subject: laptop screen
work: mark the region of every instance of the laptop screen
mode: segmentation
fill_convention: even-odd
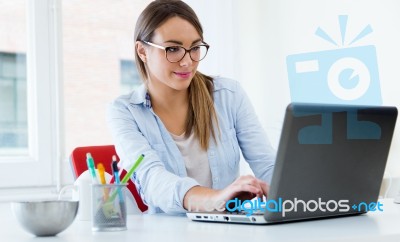
[[[287,107],[278,150],[277,158],[267,203],[271,212],[267,212],[266,217],[267,221],[281,221],[351,214],[364,213],[373,208],[377,200],[387,160],[397,116],[397,111],[396,107],[370,106],[355,106],[341,105],[292,103]]]

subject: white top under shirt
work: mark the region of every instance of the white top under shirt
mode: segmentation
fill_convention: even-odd
[[[185,137],[185,133],[179,136],[174,134],[170,133],[178,148],[179,149],[184,161],[188,177],[195,179],[201,186],[212,188],[212,177],[207,154],[207,151],[202,150],[198,140],[192,131],[189,137]]]

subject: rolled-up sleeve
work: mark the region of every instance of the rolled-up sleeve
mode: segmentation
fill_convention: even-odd
[[[170,214],[186,212],[183,206],[183,199],[187,191],[193,187],[199,185],[194,179],[187,177],[180,177],[166,170],[165,166],[156,152],[151,146],[149,142],[141,131],[133,115],[125,102],[118,99],[108,106],[107,121],[112,134],[116,150],[122,162],[122,168],[129,170],[141,154],[145,155],[144,160],[135,172],[135,183],[139,192],[144,199],[145,203],[149,206],[149,213],[159,212],[158,209]]]

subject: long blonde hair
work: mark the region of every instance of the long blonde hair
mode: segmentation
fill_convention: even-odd
[[[212,77],[203,74],[197,71],[194,76],[189,87],[189,108],[186,123],[185,133],[188,135],[193,131],[199,142],[203,150],[208,150],[211,135],[216,142],[216,134],[213,123],[215,122],[215,128],[219,129],[217,117],[214,106],[213,95],[214,86]],[[203,40],[203,30],[199,20],[192,8],[182,1],[178,0],[156,0],[149,4],[140,15],[136,24],[134,37],[136,41],[151,41],[154,31],[161,25],[169,19],[176,16],[184,19],[193,25]],[[145,64],[138,55],[136,45],[135,48],[135,53],[136,65],[143,80],[147,80],[148,75]]]

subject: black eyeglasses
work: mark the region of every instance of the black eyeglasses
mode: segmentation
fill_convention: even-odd
[[[162,46],[146,41],[141,41],[151,46],[164,50],[166,58],[169,62],[174,63],[181,61],[188,52],[191,59],[192,61],[198,62],[205,58],[207,54],[209,47],[209,45],[205,43],[191,47],[190,49],[185,49],[184,47],[180,46],[170,46],[166,47]]]

